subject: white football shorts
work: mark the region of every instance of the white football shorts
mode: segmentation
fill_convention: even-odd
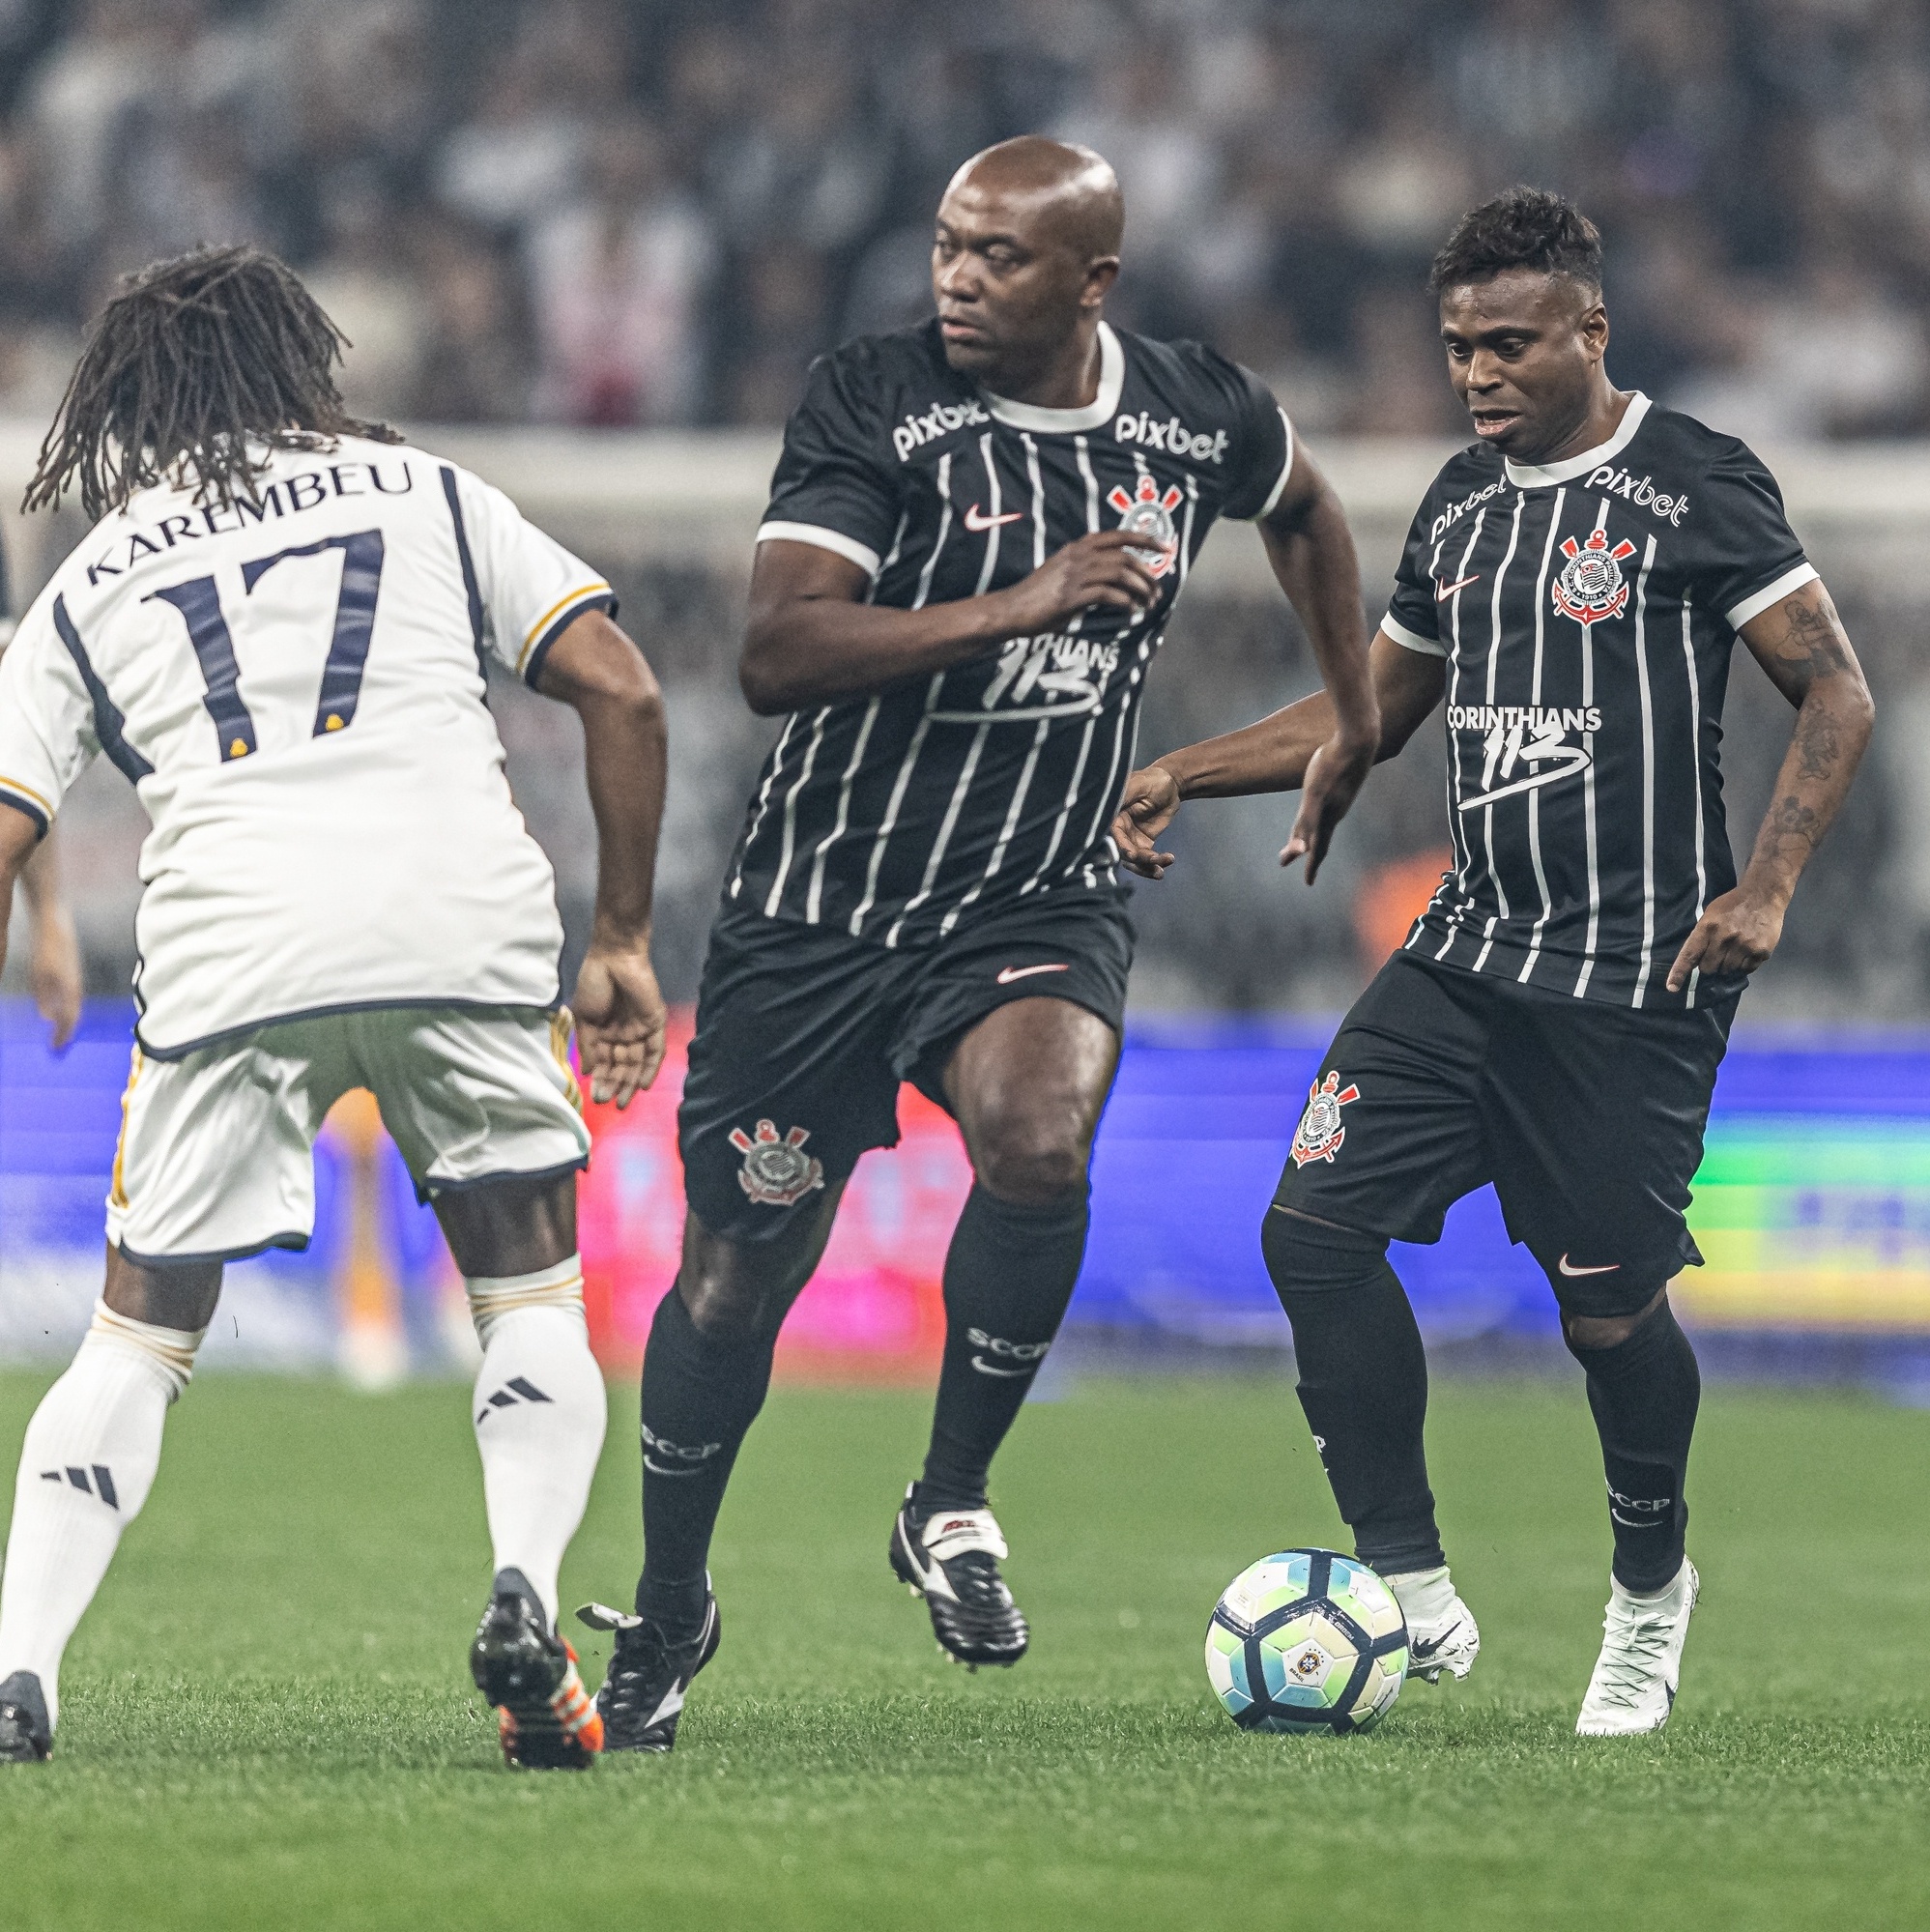
[[[312,1232],[315,1205],[312,1146],[330,1108],[352,1088],[370,1088],[422,1198],[496,1179],[563,1172],[586,1164],[591,1144],[568,1053],[569,1013],[423,1005],[345,1013],[286,1022],[165,1061],[134,1052],[105,1219],[108,1240],[136,1261],[234,1260],[271,1247],[304,1248]]]

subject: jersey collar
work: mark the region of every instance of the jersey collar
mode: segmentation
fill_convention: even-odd
[[[1614,458],[1631,442],[1651,407],[1651,401],[1642,391],[1633,392],[1617,430],[1609,440],[1590,450],[1547,467],[1527,466],[1504,458],[1507,480],[1518,488],[1524,488],[1570,483]]]
[[[1123,386],[1125,359],[1122,347],[1110,326],[1102,321],[1098,328],[1101,366],[1097,396],[1090,405],[1078,409],[1052,409],[1012,401],[986,389],[981,389],[987,408],[994,418],[1016,428],[1044,433],[1085,431],[1101,427],[1115,415]]]

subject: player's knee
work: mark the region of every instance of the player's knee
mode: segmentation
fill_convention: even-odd
[[[977,1180],[994,1197],[1019,1206],[1051,1207],[1080,1197],[1086,1187],[1090,1151],[1089,1139],[1068,1124],[1022,1108],[981,1122],[972,1151]]]
[[[722,1275],[699,1275],[693,1279],[687,1272],[679,1280],[678,1287],[693,1326],[706,1341],[729,1347],[759,1341],[773,1323],[768,1297],[753,1283]]]
[[[1631,1339],[1654,1319],[1666,1305],[1666,1287],[1664,1283],[1641,1308],[1630,1313],[1611,1316],[1590,1316],[1564,1311],[1561,1317],[1564,1340],[1570,1352],[1580,1357],[1619,1346]]]
[[[1317,1221],[1274,1205],[1268,1209],[1261,1227],[1261,1249],[1269,1275],[1282,1301],[1290,1294],[1345,1290],[1375,1279],[1385,1265],[1387,1238]]]

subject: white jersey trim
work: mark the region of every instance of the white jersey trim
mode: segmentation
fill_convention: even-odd
[[[1098,328],[1101,366],[1097,394],[1092,404],[1077,409],[1053,409],[1013,401],[984,389],[980,389],[990,414],[996,419],[1019,429],[1046,433],[1083,432],[1104,426],[1116,414],[1125,377],[1124,350],[1110,327],[1102,321]]]
[[[1417,653],[1445,658],[1448,654],[1446,647],[1437,639],[1426,638],[1400,623],[1390,612],[1380,620],[1379,628],[1395,642],[1406,649]]]
[[[1293,467],[1296,450],[1295,433],[1291,421],[1283,408],[1277,409],[1285,433],[1286,443],[1285,453],[1282,468],[1264,503],[1249,521],[1258,522],[1272,513],[1282,494]]]
[[[1618,429],[1607,441],[1587,451],[1555,464],[1540,467],[1519,464],[1504,457],[1504,468],[1508,480],[1519,489],[1573,482],[1619,454],[1633,438],[1651,407],[1651,400],[1641,391],[1632,393]]]
[[[598,579],[572,591],[554,604],[530,628],[516,665],[517,676],[531,683],[539,673],[548,648],[576,618],[592,605],[600,604],[607,608],[614,601],[614,591],[606,581]]]
[[[33,788],[19,781],[0,775],[0,802],[18,810],[35,822],[40,834],[43,837],[50,827],[55,812],[53,803]]]
[[[756,533],[755,543],[775,540],[797,542],[828,550],[855,563],[875,580],[880,571],[881,560],[877,552],[861,542],[839,532],[820,526],[783,521],[771,521],[762,525]]]
[[[1784,595],[1807,583],[1818,579],[1819,573],[1812,564],[1805,562],[1789,571],[1763,589],[1738,603],[1725,614],[1727,622],[1739,633],[1743,626]]]

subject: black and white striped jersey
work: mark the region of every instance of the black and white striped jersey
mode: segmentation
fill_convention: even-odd
[[[1635,1007],[1685,1006],[1740,979],[1666,992],[1668,967],[1708,903],[1735,885],[1718,759],[1723,700],[1737,630],[1815,574],[1788,525],[1775,480],[1746,446],[1635,394],[1614,437],[1595,449],[1543,469],[1517,464],[1479,445],[1456,455],[1441,472],[1411,527],[1383,630],[1404,647],[1447,658],[1448,801],[1455,862],[1406,944],[1420,957],[1568,994]]]
[[[1262,516],[1278,500],[1291,463],[1292,432],[1272,395],[1254,376],[1196,343],[1159,343],[1102,326],[1099,395],[1086,409],[1050,410],[1002,400],[948,368],[936,322],[911,331],[856,340],[816,363],[790,425],[760,538],[816,543],[855,561],[871,575],[870,600],[906,609],[963,599],[1014,584],[1077,536],[1120,526],[1145,532],[1159,596],[1140,616],[1098,608],[942,673],[901,679],[874,695],[799,711],[787,719],[752,796],[726,890],[727,902],[897,946],[936,942],[977,914],[1036,895],[1103,892],[1116,884],[1109,825],[1132,764],[1146,673],[1178,592],[1214,520]]]

